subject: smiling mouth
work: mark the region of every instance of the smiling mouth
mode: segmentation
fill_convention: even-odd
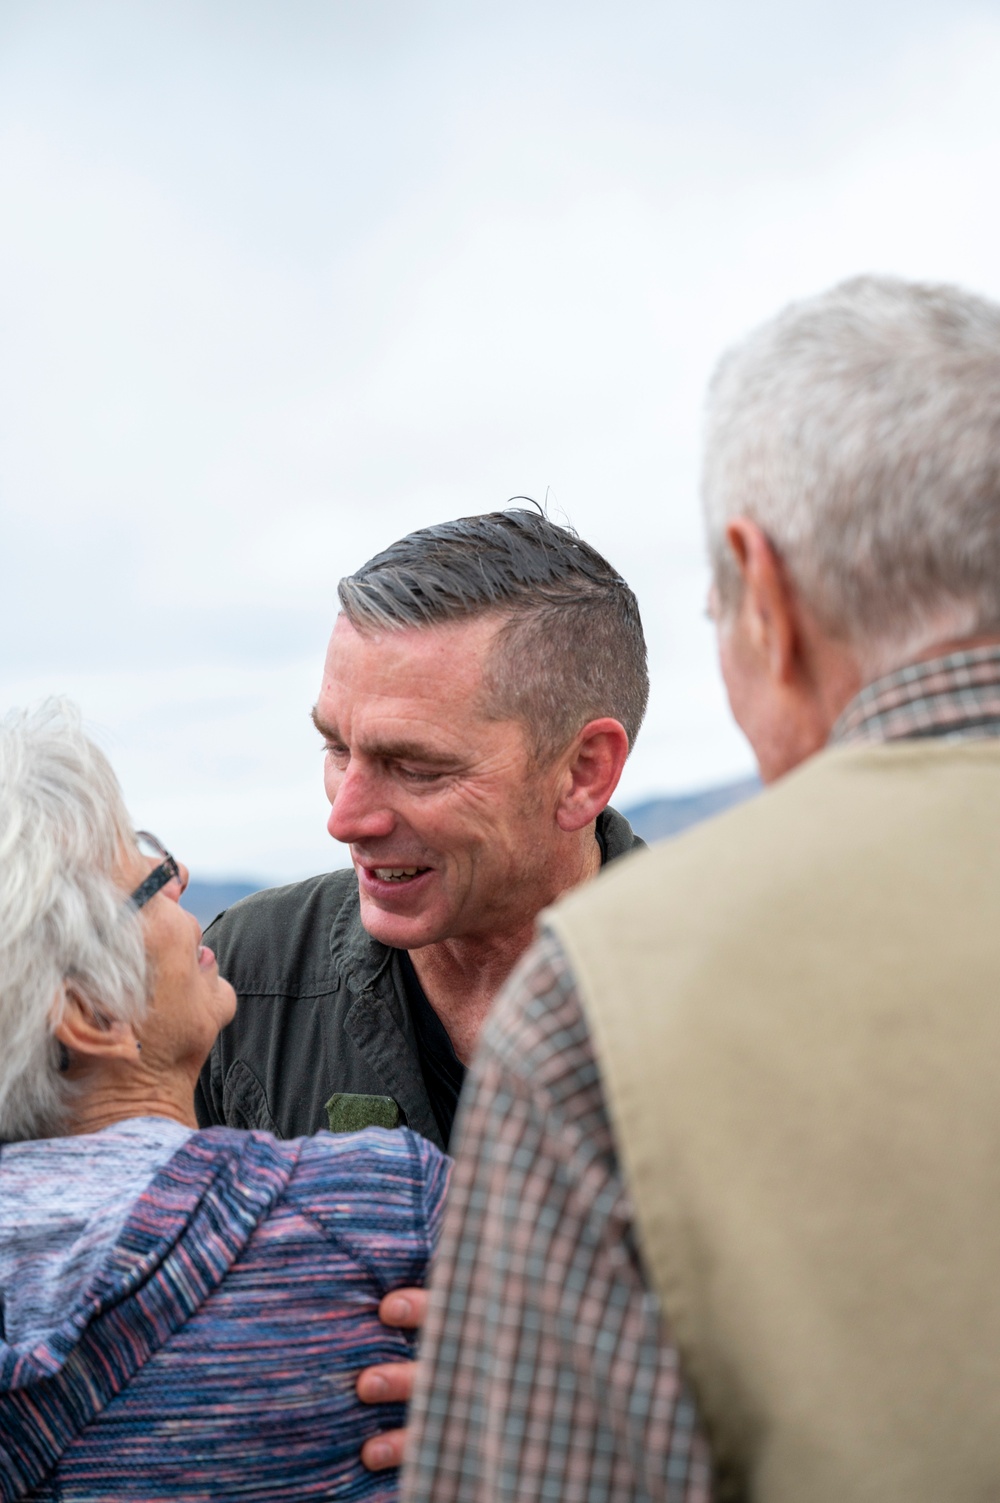
[[[429,868],[415,867],[372,867],[373,876],[382,881],[400,883],[409,881],[429,870]]]

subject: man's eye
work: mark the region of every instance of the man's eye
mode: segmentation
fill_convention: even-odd
[[[398,770],[401,777],[409,783],[424,784],[431,784],[438,781],[443,777],[443,773],[436,771],[427,771],[400,766]]]
[[[348,754],[346,749],[343,745],[335,744],[325,743],[323,749],[325,755],[330,757],[336,761],[346,760]]]

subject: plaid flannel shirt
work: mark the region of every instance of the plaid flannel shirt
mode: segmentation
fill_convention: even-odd
[[[571,969],[554,937],[544,933],[497,1002],[470,1074],[459,1120],[459,1145],[424,1345],[425,1371],[413,1405],[411,1458],[404,1476],[405,1503],[692,1503],[711,1498],[711,1458],[668,1328],[641,1265],[629,1196],[619,1167],[596,1060]],[[870,684],[849,704],[830,737],[835,745],[926,736],[1000,736],[1000,645],[950,654],[908,667]]]

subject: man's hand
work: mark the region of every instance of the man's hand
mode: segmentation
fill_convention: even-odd
[[[364,1403],[408,1402],[411,1396],[417,1363],[413,1361],[401,1361],[372,1366],[360,1372],[356,1385],[357,1396]],[[427,1292],[420,1288],[401,1288],[385,1296],[379,1305],[379,1316],[384,1324],[403,1329],[419,1329],[425,1318],[427,1306]],[[370,1470],[376,1471],[400,1466],[404,1458],[407,1430],[403,1428],[385,1432],[369,1439],[361,1449],[362,1463]]]

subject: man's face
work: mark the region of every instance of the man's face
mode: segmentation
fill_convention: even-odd
[[[326,743],[325,788],[332,807],[327,827],[334,838],[349,844],[359,882],[362,921],[370,934],[387,945],[411,950],[449,938],[478,939],[504,934],[529,921],[550,897],[546,880],[555,848],[556,769],[536,766],[522,722],[489,720],[482,698],[483,669],[499,622],[495,616],[425,628],[361,634],[341,615],[331,636],[315,718]]]

